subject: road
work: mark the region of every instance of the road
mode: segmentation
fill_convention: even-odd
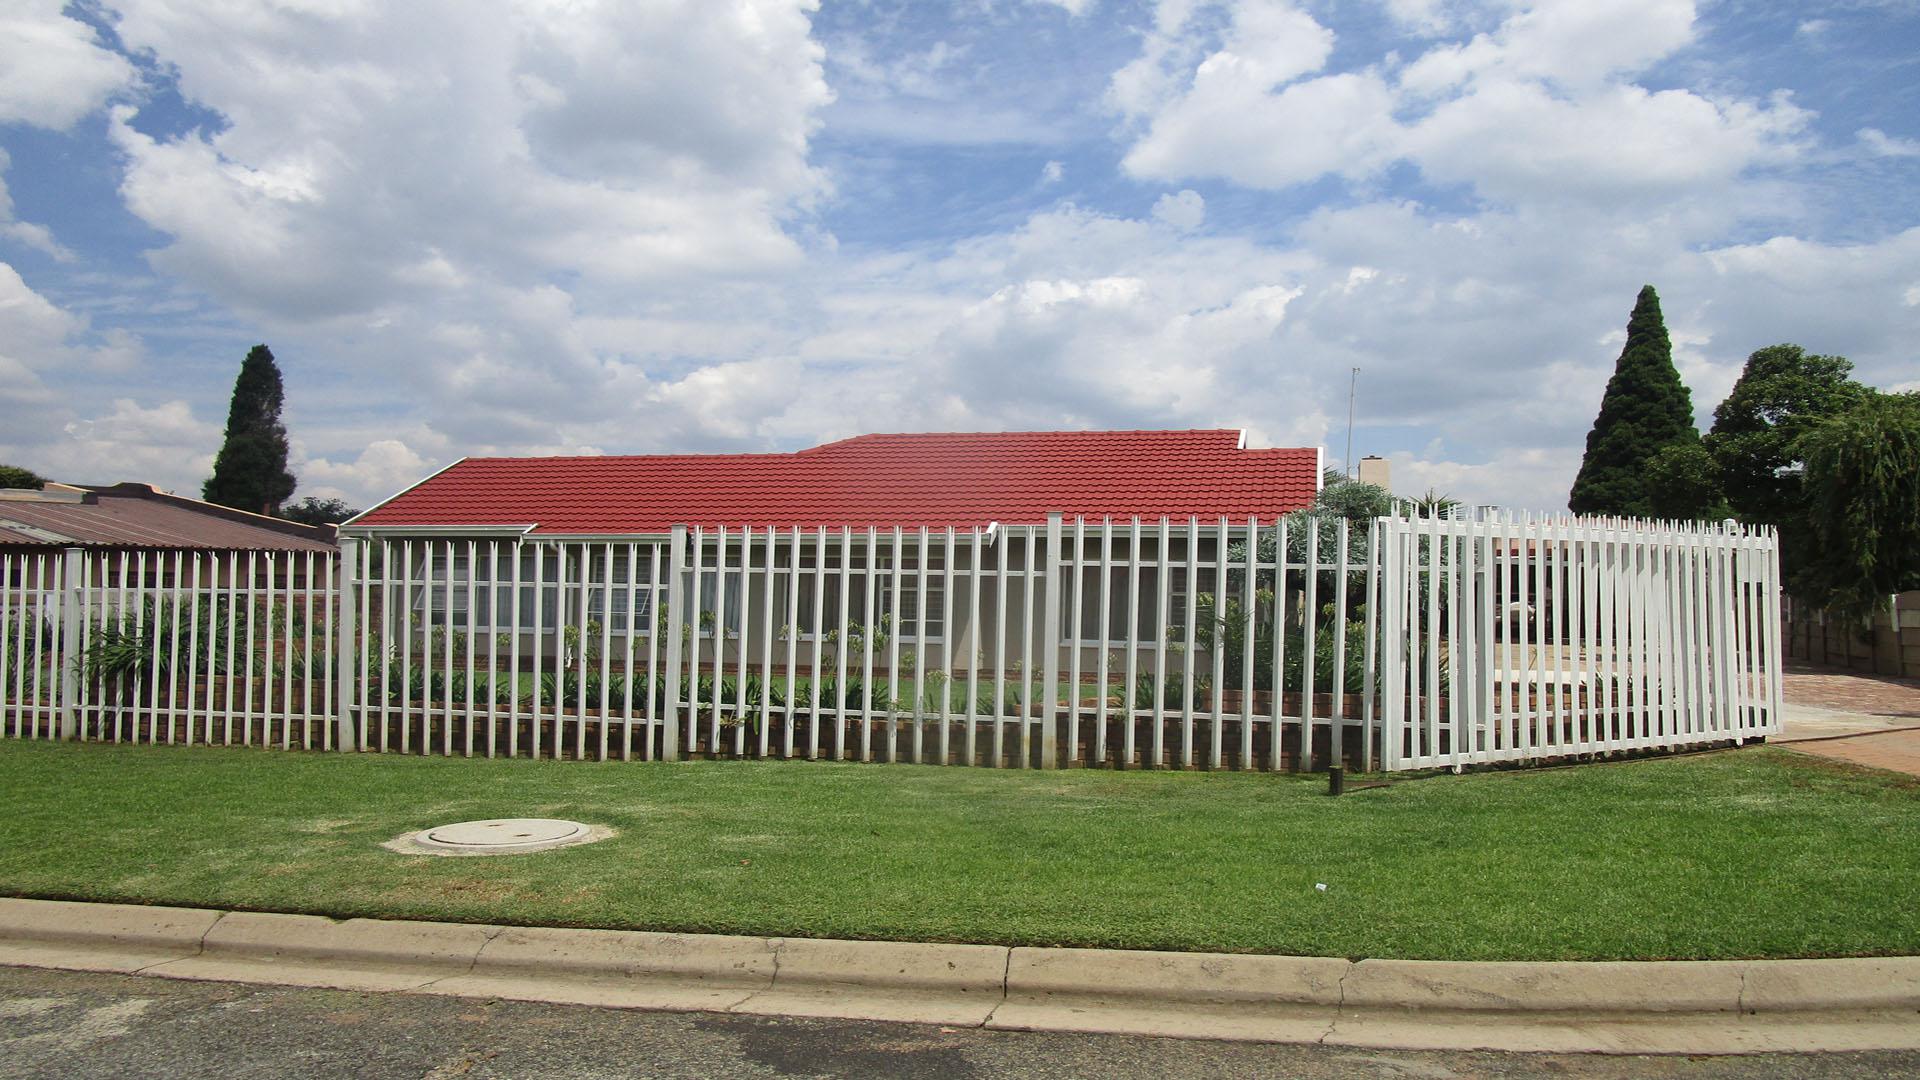
[[[855,1022],[640,1012],[513,1002],[222,984],[0,967],[0,1079],[110,1077],[116,1080],[195,1077],[448,1078],[833,1078],[1148,1077],[1158,1080],[1231,1077],[1384,1078],[1708,1078],[1731,1077],[1860,1078],[1920,1075],[1920,1052],[1709,1058],[1383,1052],[1109,1036],[1017,1033]]]

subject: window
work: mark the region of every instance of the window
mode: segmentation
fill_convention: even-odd
[[[413,579],[411,606],[417,617],[431,617],[436,626],[445,625],[450,609],[452,626],[482,632],[506,632],[514,629],[513,552],[502,549],[498,581],[488,581],[492,563],[483,548],[470,569],[465,551],[457,550],[450,567],[442,550],[434,550],[431,581],[424,580],[427,559],[417,553],[411,568]],[[544,633],[553,631],[561,615],[562,592],[564,587],[568,625],[578,625],[582,550],[572,546],[563,551],[553,547],[526,545],[519,550],[519,615],[517,629],[530,632],[537,624]],[[612,583],[606,582],[605,547],[588,546],[584,551],[588,582],[585,592],[588,620],[602,623],[611,635],[625,636],[628,607],[633,607],[636,636],[651,634],[654,614],[651,548],[642,548],[637,556],[636,581],[630,583],[626,549],[617,545],[614,550]],[[474,582],[471,612],[468,603],[469,574]],[[451,597],[447,588],[449,570],[452,576]],[[400,569],[396,561],[394,577],[397,582]]]
[[[898,640],[939,640],[943,635],[946,609],[944,574],[940,567],[931,567],[926,574],[926,605],[924,637],[919,602],[920,574],[915,566],[904,568],[897,578],[898,612],[895,611],[895,577],[884,570],[889,561],[883,557],[882,568],[874,582],[874,602],[880,616],[894,615],[892,632]],[[847,576],[847,611],[843,617],[840,605],[840,570],[830,565],[821,581],[820,624],[824,633],[843,629],[849,623],[868,625],[866,604],[867,572],[857,565]],[[785,618],[785,594],[780,597],[775,621],[791,626],[794,633],[803,638],[810,638],[815,624],[815,581],[811,565],[800,568],[799,607],[795,618]]]
[[[741,590],[742,572],[737,568],[718,570],[708,568],[702,570],[700,577],[699,610],[702,633],[711,637],[715,611],[724,595],[725,605],[724,617],[726,630],[730,635],[738,634],[741,624]],[[679,584],[682,589],[691,589],[692,573],[688,571],[681,574]],[[694,617],[690,606],[684,616],[690,620]],[[724,594],[720,583],[724,579]]]
[[[1076,583],[1069,576],[1062,591],[1060,631],[1063,636],[1088,644],[1098,644],[1100,640],[1100,567],[1096,564],[1081,567],[1078,584],[1082,596],[1078,634],[1073,633],[1073,606]],[[1143,564],[1138,570],[1138,608],[1133,639],[1143,645],[1151,645],[1156,639],[1159,622],[1157,610],[1160,567]],[[1127,565],[1110,567],[1106,637],[1108,644],[1125,643],[1129,636],[1126,630],[1131,571]],[[1184,566],[1171,567],[1166,622],[1167,626],[1184,626],[1186,615],[1187,572]],[[1203,592],[1212,575],[1204,567],[1202,573]]]

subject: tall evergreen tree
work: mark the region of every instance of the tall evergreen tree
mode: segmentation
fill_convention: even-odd
[[[203,497],[209,502],[258,513],[271,514],[293,493],[297,482],[287,467],[288,447],[286,431],[280,419],[283,397],[282,379],[271,351],[264,344],[253,347],[245,358],[234,389],[222,447],[215,460],[213,475],[203,486]]]
[[[1697,441],[1690,395],[1672,363],[1671,346],[1655,290],[1650,284],[1641,290],[1628,324],[1626,343],[1606,388],[1595,424],[1588,436],[1585,455],[1568,500],[1574,512],[1616,515],[1650,515],[1656,510],[1648,466],[1656,455],[1669,446]]]

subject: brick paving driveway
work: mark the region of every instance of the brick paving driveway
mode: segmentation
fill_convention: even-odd
[[[1864,715],[1911,719],[1914,725],[1905,729],[1791,743],[1791,748],[1803,753],[1920,776],[1920,680],[1900,679],[1790,665],[1783,678],[1784,695],[1790,704]]]
[[[1783,676],[1784,698],[1791,703],[1847,712],[1920,718],[1920,680],[1895,678],[1789,664]]]

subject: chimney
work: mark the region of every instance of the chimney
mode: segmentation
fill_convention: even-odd
[[[1358,462],[1358,480],[1363,483],[1372,484],[1391,491],[1390,472],[1389,462],[1385,458],[1369,454]]]

